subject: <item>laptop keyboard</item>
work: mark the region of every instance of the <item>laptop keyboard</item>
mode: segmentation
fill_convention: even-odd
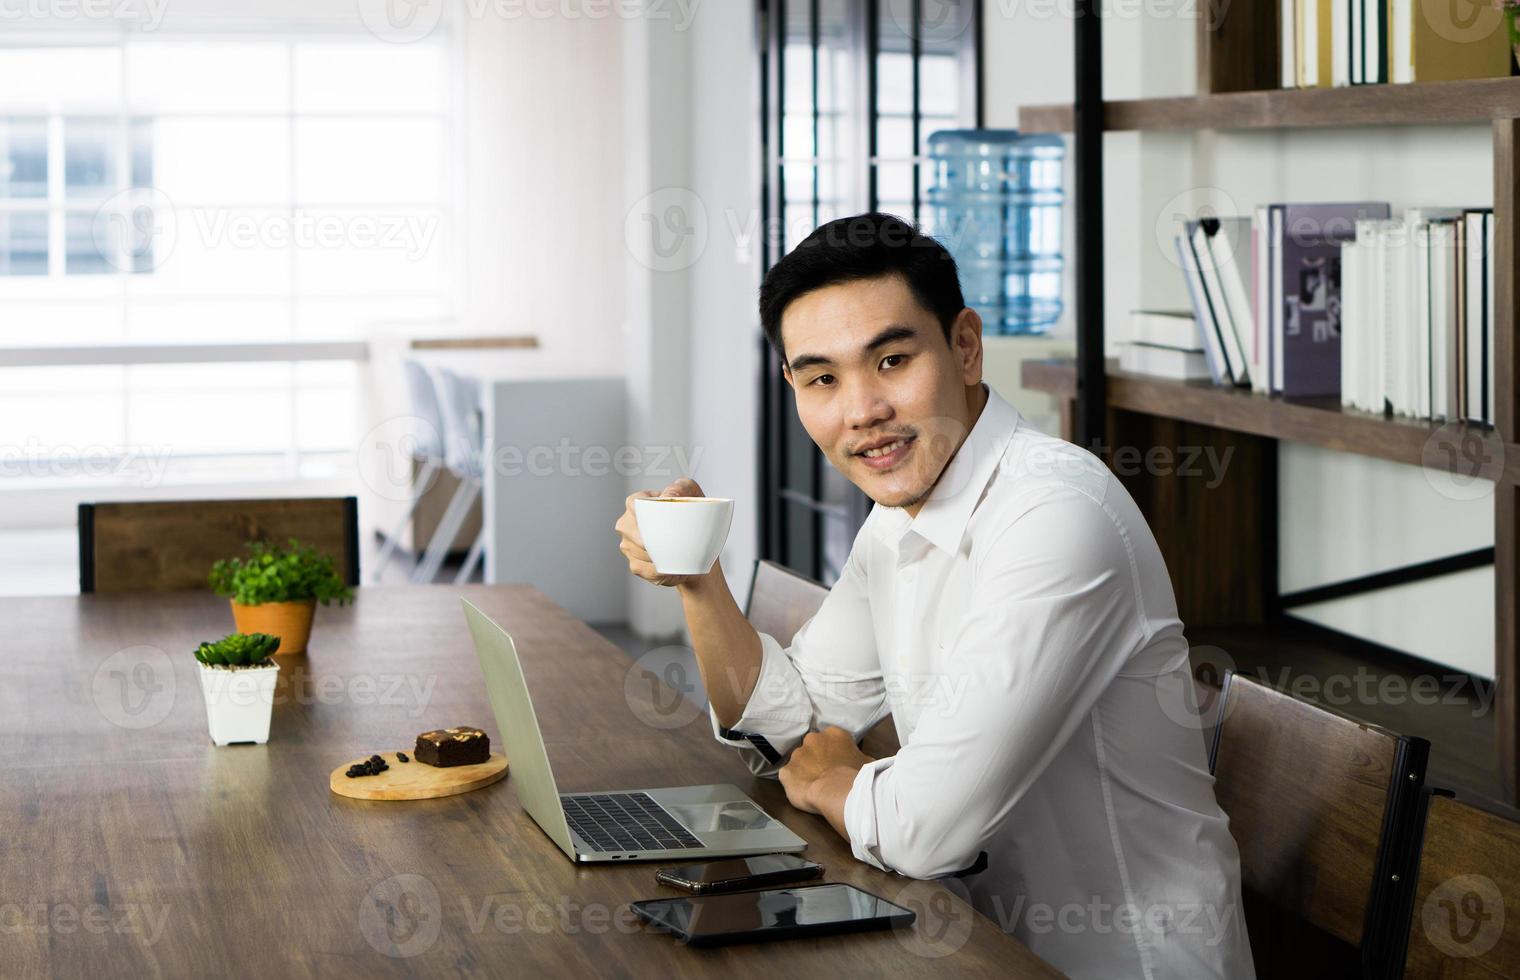
[[[569,826],[586,842],[599,851],[641,851],[701,848],[703,844],[644,792],[564,795],[560,798]]]

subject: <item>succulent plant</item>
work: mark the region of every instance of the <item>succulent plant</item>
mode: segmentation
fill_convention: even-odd
[[[249,553],[247,558],[236,557],[218,561],[213,565],[209,577],[210,586],[218,594],[243,605],[258,605],[278,602],[316,600],[327,606],[334,599],[341,605],[353,598],[353,592],[338,572],[332,558],[309,546],[303,546],[295,539],[290,539],[288,548],[281,548],[262,541],[250,541],[245,546]]]
[[[235,667],[260,665],[277,650],[280,644],[280,637],[262,633],[245,634],[233,633],[219,640],[202,642],[195,652],[195,657],[200,663],[214,667],[218,666]]]

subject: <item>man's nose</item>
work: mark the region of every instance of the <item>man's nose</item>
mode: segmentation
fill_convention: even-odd
[[[868,383],[859,384],[851,394],[848,407],[846,421],[851,428],[868,429],[893,417],[893,411],[877,384]]]

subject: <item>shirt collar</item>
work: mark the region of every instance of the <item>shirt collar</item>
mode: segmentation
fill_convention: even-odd
[[[897,543],[906,532],[912,531],[951,556],[957,552],[972,515],[1021,421],[1021,417],[1016,408],[984,383],[987,401],[973,428],[948,464],[916,518],[910,518],[902,508],[884,508],[881,535],[888,543]]]

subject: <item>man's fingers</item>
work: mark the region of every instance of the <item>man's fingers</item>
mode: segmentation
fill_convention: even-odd
[[[682,496],[702,496],[701,489],[697,483],[689,478],[679,478],[671,483],[659,495],[663,497]]]

